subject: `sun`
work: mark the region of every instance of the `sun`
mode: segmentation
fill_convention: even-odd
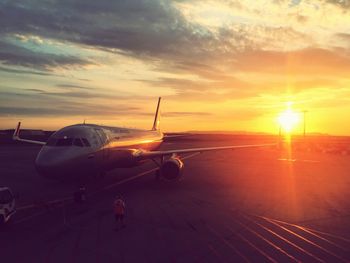
[[[291,109],[287,109],[278,116],[278,122],[280,125],[280,126],[285,132],[290,133],[293,129],[299,122],[300,121],[300,117],[298,113],[295,112]]]

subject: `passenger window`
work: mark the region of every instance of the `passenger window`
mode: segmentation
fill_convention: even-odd
[[[90,147],[91,146],[89,142],[86,138],[83,138],[81,139],[84,144],[86,147]]]
[[[84,146],[80,138],[75,138],[73,142],[73,143],[75,146],[84,147]]]

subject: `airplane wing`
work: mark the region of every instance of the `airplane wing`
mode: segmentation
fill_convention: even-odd
[[[211,147],[197,148],[179,149],[160,151],[143,151],[137,152],[135,153],[136,157],[140,158],[141,159],[149,159],[177,154],[194,153],[200,153],[208,151],[229,150],[248,148],[255,148],[273,146],[278,145],[275,143],[271,143],[269,144],[259,144],[245,145],[225,146]]]
[[[20,138],[19,135],[20,130],[21,122],[19,122],[14,132],[13,136],[13,140],[25,142],[35,144],[41,145],[45,145],[46,143],[47,142],[39,141],[23,139]]]

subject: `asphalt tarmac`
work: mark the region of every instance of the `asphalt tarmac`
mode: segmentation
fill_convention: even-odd
[[[39,148],[28,146],[0,146],[0,184],[9,186],[20,195],[17,204],[18,210],[11,224],[0,229],[0,262],[7,262],[288,262],[292,261],[315,262],[350,262],[350,156],[344,155],[309,152],[295,152],[290,155],[285,151],[272,148],[211,152],[190,156],[186,158],[183,181],[175,182],[159,182],[154,180],[155,164],[151,163],[131,169],[118,169],[111,172],[103,179],[90,180],[87,185],[87,201],[83,204],[75,204],[71,198],[78,185],[67,182],[50,181],[37,175],[33,163]],[[116,228],[112,211],[113,200],[118,193],[122,195],[127,204],[126,228]],[[164,143],[163,149],[212,146],[215,142],[183,142]],[[233,143],[221,141],[221,145]]]

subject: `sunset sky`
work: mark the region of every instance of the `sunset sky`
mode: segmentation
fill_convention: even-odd
[[[289,107],[294,111],[301,114],[301,121],[294,129],[294,133],[302,133],[302,111],[307,110],[307,131],[350,136],[350,0],[293,1],[179,0],[175,1],[107,0],[0,0],[0,129],[13,128],[20,119],[24,128],[56,129],[66,125],[84,122],[127,127],[151,128],[158,95],[163,97],[161,129],[168,131],[209,130],[246,131],[278,133],[278,115]]]

